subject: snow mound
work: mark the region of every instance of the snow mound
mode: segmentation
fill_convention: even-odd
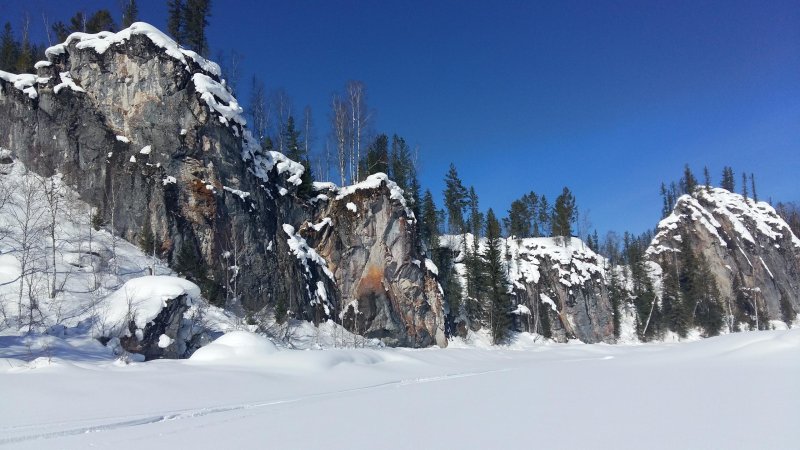
[[[36,75],[30,74],[14,74],[3,71],[0,70],[0,79],[12,84],[17,89],[28,95],[29,98],[34,99],[38,98],[38,93],[36,90],[35,85],[39,80]]]
[[[214,111],[218,113],[220,122],[226,125],[232,122],[234,122],[242,126],[246,125],[246,120],[243,116],[244,111],[234,96],[230,93],[225,85],[202,73],[195,73],[192,78],[196,91],[201,94],[202,100]]]
[[[109,323],[124,327],[129,320],[133,320],[137,328],[142,329],[150,322],[157,317],[168,301],[185,294],[191,299],[200,299],[200,289],[194,283],[178,277],[162,275],[163,276],[148,276],[131,279],[105,299],[107,308],[105,317]]]
[[[212,362],[237,360],[244,361],[250,361],[263,359],[277,352],[277,348],[270,340],[257,334],[245,331],[232,331],[222,336],[211,343],[195,351],[189,359],[190,361],[207,363]]]

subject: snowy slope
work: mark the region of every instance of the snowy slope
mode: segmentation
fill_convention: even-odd
[[[0,446],[17,449],[62,448],[250,448],[257,447],[309,449],[529,448],[700,449],[797,449],[796,427],[800,394],[795,385],[800,373],[800,330],[733,334],[692,343],[625,346],[542,344],[519,345],[516,349],[408,349],[301,351],[280,350],[258,336],[236,333],[205,348],[196,358],[121,365],[88,361],[34,365],[0,361]]]
[[[221,331],[231,327],[234,321],[230,316],[206,304],[195,284],[178,277],[161,261],[142,253],[140,249],[105,230],[95,231],[91,225],[94,209],[80,200],[75,192],[63,183],[60,175],[45,179],[27,171],[20,162],[0,165],[0,299],[0,338],[5,349],[14,348],[18,358],[32,360],[38,357],[83,358],[88,354],[113,359],[114,340],[135,334],[138,338],[171,300],[183,296],[190,302],[187,318],[191,315],[203,316],[202,329]],[[102,350],[95,338],[113,339],[108,349]],[[129,330],[129,321],[136,325]]]

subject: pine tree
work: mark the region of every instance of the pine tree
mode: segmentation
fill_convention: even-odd
[[[751,191],[753,199],[753,200],[756,204],[758,200],[755,183],[754,175],[752,172],[750,175],[751,187]]]
[[[494,343],[502,341],[505,337],[511,322],[509,316],[511,309],[511,302],[507,289],[508,285],[502,263],[502,256],[503,252],[500,225],[492,209],[488,209],[486,220],[486,246],[482,255],[484,266],[484,282],[488,317],[486,317]]]
[[[439,227],[437,209],[430,191],[426,190],[422,200],[420,211],[421,212],[419,226],[421,241],[426,249],[431,252],[438,247],[438,233]]]
[[[183,44],[185,40],[185,11],[186,5],[184,4],[184,0],[168,0],[168,10],[167,31],[178,44]]]
[[[707,166],[705,166],[704,169],[704,182],[706,191],[710,193],[711,189],[711,185],[710,174]]]
[[[746,203],[748,199],[747,178],[746,174],[744,171],[742,174],[742,194],[744,198],[744,199]]]
[[[547,199],[545,195],[542,195],[539,200],[539,206],[537,214],[540,231],[540,236],[548,236],[552,235],[552,227],[550,221],[551,212],[550,209],[551,209]]]
[[[561,194],[556,200],[553,212],[552,227],[552,235],[562,237],[565,246],[569,243],[572,232],[572,225],[575,220],[576,209],[575,198],[568,188],[564,187]]]
[[[134,22],[138,21],[138,6],[135,0],[127,0],[123,7],[122,21],[122,25],[125,29],[134,23]]]
[[[735,182],[734,173],[731,167],[727,166],[723,168],[721,187],[731,192],[735,192]]]
[[[6,21],[2,34],[0,37],[0,70],[11,72],[16,71],[16,64],[18,56],[18,44],[14,36],[11,24]]]
[[[201,55],[207,57],[209,52],[209,46],[205,31],[208,24],[208,18],[210,15],[210,0],[186,0],[186,5],[183,11],[184,24],[183,28],[185,33],[186,44]]]
[[[388,136],[385,134],[379,134],[375,139],[368,147],[365,157],[365,162],[362,173],[366,176],[378,173],[389,174],[389,168]],[[401,184],[397,183],[399,187],[405,191],[408,187],[407,182],[408,174],[405,173]]]
[[[531,215],[527,204],[522,200],[516,200],[512,202],[511,207],[508,212],[508,218],[506,222],[506,227],[510,235],[519,239],[529,237],[531,234],[530,228],[531,224],[530,217]]]
[[[457,173],[455,166],[451,163],[449,170],[445,178],[444,202],[448,215],[448,224],[450,233],[460,234],[465,231],[465,225],[463,215],[464,208],[467,205],[468,193]]]
[[[57,21],[50,27],[55,37],[58,42],[64,42],[67,38],[69,36],[70,32],[69,28],[61,21]]]
[[[102,31],[115,31],[116,27],[111,13],[106,9],[97,10],[86,22],[85,27],[87,33],[98,33]]]
[[[698,183],[688,164],[685,164],[683,176],[680,181],[683,194],[687,194],[691,195],[694,191]]]

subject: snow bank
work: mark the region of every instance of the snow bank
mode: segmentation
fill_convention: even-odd
[[[137,328],[142,329],[150,322],[156,318],[168,301],[185,294],[191,299],[200,299],[200,289],[193,283],[187,280],[172,276],[145,276],[128,280],[123,286],[106,298],[104,305],[106,307],[105,318],[109,324],[125,327],[128,320],[133,320]]]
[[[244,331],[232,331],[222,336],[211,343],[197,350],[188,360],[195,362],[209,363],[218,362],[231,362],[235,361],[244,362],[252,362],[264,359],[277,352],[277,348],[270,340],[257,334]]]

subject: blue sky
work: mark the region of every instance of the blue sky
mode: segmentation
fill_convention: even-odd
[[[293,99],[298,114],[307,103],[313,107],[318,143],[327,135],[328,99],[350,79],[363,80],[368,90],[368,105],[375,110],[375,131],[400,134],[421,149],[421,182],[441,199],[442,179],[451,161],[455,163],[466,184],[475,186],[484,209],[490,207],[503,216],[511,201],[532,189],[553,199],[566,184],[601,234],[608,230],[640,232],[657,224],[661,205],[658,190],[660,182],[678,179],[684,163],[689,163],[699,177],[707,164],[716,183],[725,164],[737,171],[755,172],[760,197],[800,202],[800,26],[800,1],[688,1],[482,2],[460,1],[305,1],[275,2],[218,0],[213,4],[208,33],[213,52],[235,50],[244,56],[239,95],[246,104],[248,79],[255,73],[271,88],[284,87]],[[32,16],[34,33],[41,32],[41,12],[65,21],[78,9],[89,11],[104,7],[119,15],[118,1],[4,1],[0,1],[0,19],[18,21],[24,10]],[[167,11],[162,2],[139,0],[141,19],[163,28]]]

